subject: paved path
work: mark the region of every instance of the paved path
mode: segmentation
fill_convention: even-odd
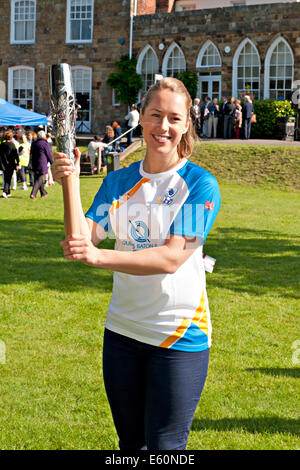
[[[251,139],[247,140],[237,139],[225,139],[215,138],[217,139],[209,138],[202,138],[201,137],[200,142],[206,142],[230,144],[253,145],[268,145],[287,146],[287,145],[300,147],[300,141],[289,141],[282,140],[260,139]]]

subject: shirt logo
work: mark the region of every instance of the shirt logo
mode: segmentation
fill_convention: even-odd
[[[214,203],[209,201],[206,201],[205,205],[205,209],[213,211],[214,207]]]
[[[158,198],[157,202],[161,204],[171,205],[174,201],[173,200],[177,192],[177,189],[175,188],[171,188],[166,191],[168,192],[163,195],[163,196]]]
[[[129,220],[130,226],[130,234],[133,239],[137,242],[139,243],[143,243],[150,242],[149,237],[149,233],[150,235],[149,229],[146,224],[142,221],[135,221]]]

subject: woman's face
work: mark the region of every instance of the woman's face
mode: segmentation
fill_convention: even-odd
[[[147,107],[141,115],[140,122],[143,129],[143,135],[147,145],[147,150],[150,156],[154,154],[163,156],[173,153],[177,155],[177,147],[183,134],[187,132],[190,121],[188,117],[185,95],[167,89],[156,91]]]

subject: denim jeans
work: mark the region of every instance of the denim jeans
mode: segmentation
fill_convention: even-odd
[[[103,364],[103,373],[105,386],[119,440],[120,450],[185,450],[194,414],[204,386],[208,369],[209,349],[198,352],[188,352],[154,346],[143,343],[115,333],[106,329],[104,337]]]

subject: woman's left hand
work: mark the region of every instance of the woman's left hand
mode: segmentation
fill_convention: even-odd
[[[84,235],[73,235],[68,237],[60,243],[64,251],[64,256],[67,260],[71,260],[80,261],[85,264],[90,266],[94,266],[99,265],[98,261],[100,250],[96,248],[89,238]]]

